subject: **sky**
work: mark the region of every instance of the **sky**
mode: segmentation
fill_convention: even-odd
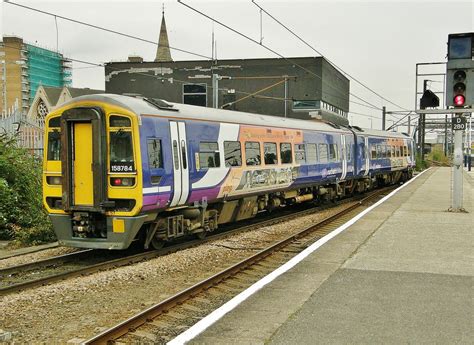
[[[255,0],[260,5],[343,70],[393,103],[389,103],[352,80],[350,85],[351,93],[379,107],[386,106],[388,111],[415,109],[415,91],[417,63],[445,62],[448,33],[473,32],[473,1],[361,1],[289,1]],[[265,49],[216,24],[175,1],[54,1],[10,0],[32,7],[157,42],[161,20],[162,5],[164,4],[170,46],[211,57],[211,40],[213,27],[217,46],[217,59],[277,57]],[[129,55],[140,55],[147,61],[154,60],[156,45],[128,38],[58,19],[56,24],[54,17],[24,9],[2,1],[0,9],[2,34],[20,36],[27,42],[58,51],[71,58],[96,63],[126,60]],[[260,11],[250,0],[208,1],[204,0],[182,0],[187,4],[255,39],[260,40]],[[267,16],[262,16],[263,43],[285,57],[319,56]],[[73,62],[73,87],[105,88],[103,68]],[[351,103],[349,116],[351,123],[364,127],[381,128],[381,111]],[[429,86],[434,91],[442,91],[443,86],[441,77],[419,77],[418,92],[422,89],[423,78],[430,78]],[[173,60],[194,60],[203,58],[172,50]],[[420,66],[420,73],[442,73],[446,67],[440,66]],[[399,119],[402,115],[388,115],[388,126]],[[351,96],[352,101],[363,102]]]

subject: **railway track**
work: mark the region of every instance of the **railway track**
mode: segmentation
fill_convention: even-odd
[[[49,258],[30,263],[0,269],[0,296],[76,277],[90,274],[100,271],[128,265],[143,261],[218,239],[240,232],[252,230],[256,228],[275,224],[317,212],[335,206],[334,205],[317,206],[302,208],[282,210],[276,217],[271,214],[267,214],[260,218],[241,223],[237,228],[227,226],[203,239],[176,243],[162,249],[136,253],[128,251],[125,253],[116,251],[94,250],[90,249]],[[348,198],[341,201],[335,205],[354,202],[354,198]]]
[[[372,193],[358,202],[349,203],[339,212],[278,242],[202,281],[180,292],[87,340],[84,344],[106,344],[118,340],[122,343],[163,343],[167,342],[249,286],[280,266],[322,237],[333,231],[360,212],[362,208],[368,207],[372,201],[394,188],[390,187]]]

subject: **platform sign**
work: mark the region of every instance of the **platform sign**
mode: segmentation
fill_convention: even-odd
[[[467,122],[465,117],[454,117],[452,120],[452,130],[456,131],[457,130],[465,130],[466,128],[466,124]]]

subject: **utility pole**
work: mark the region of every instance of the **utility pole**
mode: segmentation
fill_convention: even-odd
[[[444,142],[444,152],[445,156],[448,156],[448,115],[445,115],[445,125]]]
[[[466,128],[466,118],[461,114],[463,113],[458,113],[453,119],[452,128],[454,132],[454,152],[453,163],[454,167],[453,176],[452,203],[451,210],[455,212],[463,211],[463,147],[463,133]]]
[[[384,105],[382,108],[382,130],[384,130],[385,132],[386,126],[386,108]]]
[[[288,76],[285,75],[284,91],[284,98],[285,96],[284,105],[285,109],[284,110],[284,114],[285,118],[287,117],[288,107]]]
[[[212,76],[212,92],[213,98],[212,96],[213,102],[213,108],[218,108],[218,92],[219,78],[220,78],[218,74],[213,73]]]

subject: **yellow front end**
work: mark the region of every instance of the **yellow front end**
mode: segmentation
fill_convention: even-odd
[[[43,168],[43,202],[51,218],[56,233],[61,244],[77,247],[91,248],[120,249],[127,248],[134,239],[146,219],[140,212],[142,205],[142,178],[139,130],[139,116],[123,108],[103,102],[71,102],[48,115],[45,122],[45,138]]]

